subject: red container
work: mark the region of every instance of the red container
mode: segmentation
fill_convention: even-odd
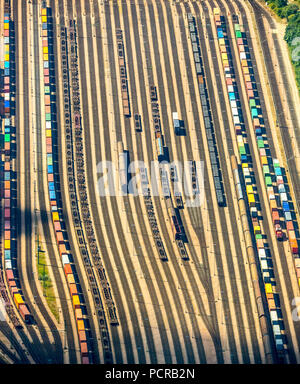
[[[280,219],[278,210],[274,210],[273,212],[272,210],[272,220],[274,225],[277,224],[281,223],[280,222]]]
[[[52,145],[46,145],[46,152],[49,154],[53,153],[52,152]]]
[[[90,364],[89,359],[87,356],[83,356],[82,359],[82,364]]]
[[[232,85],[233,81],[232,83],[232,78],[226,78],[226,84],[228,85]]]
[[[64,240],[63,235],[61,231],[57,231],[56,234],[56,238],[58,243],[60,244],[64,243]]]
[[[53,174],[48,174],[48,182],[53,182],[54,181],[54,177]]]
[[[61,231],[61,227],[60,222],[54,222],[54,227],[56,232]]]
[[[251,82],[247,82],[246,85],[246,86],[248,90],[252,90],[252,83]]]
[[[292,230],[290,231],[294,231],[294,226],[292,221],[287,221],[286,224],[286,228],[288,231]]]
[[[6,240],[10,240],[11,238],[11,233],[9,229],[8,231],[4,231],[4,239]]]
[[[74,273],[72,271],[71,265],[69,264],[65,264],[64,269],[66,275]]]
[[[10,218],[10,208],[6,208],[5,210],[4,208],[4,217],[6,218]]]
[[[26,305],[24,304],[20,304],[19,306],[19,310],[20,314],[25,322],[29,321],[30,319],[30,313]]]
[[[9,30],[4,30],[4,37],[9,37]]]
[[[87,341],[86,334],[86,332],[84,331],[79,331],[78,334],[79,334],[79,338],[80,342],[84,342]]]
[[[3,201],[5,201],[4,206],[6,208],[10,208],[10,199],[7,198]]]
[[[49,76],[44,76],[44,84],[46,85],[50,84]]]
[[[14,280],[10,280],[9,279],[8,284],[11,291],[13,288],[16,288],[17,290],[16,281]]]
[[[45,104],[46,105],[50,105],[50,95],[46,95],[44,96]]]
[[[7,279],[8,281],[13,280],[14,280],[14,275],[12,270],[10,270],[6,269],[6,273]]]
[[[76,284],[70,284],[69,288],[70,288],[71,297],[73,295],[79,294],[78,293]]]
[[[48,68],[44,68],[44,76],[49,76],[49,69]]]
[[[87,343],[85,342],[81,342],[80,344],[81,356],[85,356],[84,357],[88,356],[88,350]]]

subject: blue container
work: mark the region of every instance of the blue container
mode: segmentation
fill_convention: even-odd
[[[5,171],[4,173],[4,177],[5,181],[9,181],[10,179],[10,172],[9,171]]]
[[[285,201],[282,203],[282,205],[284,212],[289,212],[290,210],[289,203]]]
[[[6,100],[4,102],[4,107],[6,108],[10,108],[10,101]]]
[[[4,68],[9,68],[10,67],[10,63],[7,61],[5,61],[4,64]]]
[[[56,196],[55,191],[49,191],[50,199],[51,200],[56,200]]]
[[[229,92],[229,96],[230,100],[236,100],[235,93],[233,92]]]
[[[5,127],[5,133],[9,134],[10,132],[10,127]]]
[[[261,128],[257,128],[255,132],[257,136],[262,134],[262,132]]]
[[[219,31],[218,34],[218,38],[223,38],[224,37],[223,32],[224,31]]]
[[[5,69],[4,72],[4,76],[9,76],[10,72],[9,69]]]
[[[282,176],[282,173],[281,168],[277,167],[276,169],[275,167],[275,175],[278,176]]]
[[[49,191],[54,191],[55,189],[55,187],[54,182],[50,182],[48,183],[49,189]]]
[[[5,260],[10,260],[11,258],[11,251],[9,250],[5,250]]]
[[[241,160],[244,164],[244,161],[246,164],[248,160],[247,155],[241,155]]]
[[[53,173],[53,165],[48,165],[47,168],[48,173],[51,173],[49,174]]]
[[[174,126],[175,128],[179,128],[180,126],[180,121],[177,119],[175,119],[174,122]]]
[[[47,30],[47,23],[42,23],[42,28],[43,30]]]

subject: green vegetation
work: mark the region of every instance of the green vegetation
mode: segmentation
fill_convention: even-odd
[[[289,2],[286,0],[265,0],[268,6],[282,19],[286,19],[287,23],[285,34],[285,39],[288,45],[291,60],[294,67],[297,85],[300,93],[300,0],[297,0],[293,2]]]
[[[43,294],[46,300],[51,311],[55,317],[59,323],[59,315],[55,297],[54,292],[53,285],[50,278],[49,273],[46,262],[45,251],[43,250],[38,235],[37,244],[37,258],[38,278],[41,283],[43,290]]]

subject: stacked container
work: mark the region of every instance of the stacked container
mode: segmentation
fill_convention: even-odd
[[[12,22],[10,19],[10,12],[9,5],[5,4],[4,17],[4,85],[3,89],[4,107],[4,119],[2,120],[4,124],[4,168],[3,174],[4,190],[3,196],[4,208],[4,264],[8,287],[9,287],[14,302],[21,316],[25,322],[29,322],[31,319],[31,315],[23,299],[21,291],[17,285],[17,273],[15,269],[15,261],[13,257],[16,249],[15,245],[15,241],[12,237],[12,233],[16,225],[15,220],[12,214],[12,193],[11,189],[12,177],[12,164],[13,158],[11,152],[11,146],[12,134],[11,130],[12,122],[11,99],[11,68],[13,64],[10,58],[11,41],[13,28],[11,28]]]
[[[273,187],[272,179],[276,180],[276,183],[279,190],[280,203],[282,207],[287,230],[287,238],[288,236],[291,251],[294,256],[299,256],[299,248],[294,229],[294,227],[291,215],[291,209],[292,203],[288,203],[287,196],[283,180],[281,168],[276,158],[272,165],[272,159],[266,155],[266,148],[269,147],[266,135],[262,135],[264,124],[262,116],[259,116],[260,104],[259,96],[256,90],[256,83],[254,75],[252,73],[248,75],[244,74],[244,80],[247,90],[248,99],[253,123],[253,128],[256,134],[257,144],[259,150],[261,163],[262,167],[269,166],[274,167],[274,176],[269,173],[265,174],[265,185],[267,189],[269,198],[269,203],[274,205],[273,201],[276,197],[272,198],[275,194]],[[252,64],[248,46],[247,38],[242,28],[239,24],[235,24],[236,38],[240,54],[240,60],[243,68],[247,68],[252,70]],[[282,239],[282,231],[280,223],[277,213],[273,213],[272,216],[276,235],[278,239]],[[297,270],[297,276],[299,279],[298,272]],[[276,212],[274,208],[272,212]],[[278,211],[279,206],[277,206]],[[239,32],[237,37],[238,30]]]
[[[61,222],[63,222],[63,218],[58,209],[56,193],[56,182],[59,183],[59,176],[54,172],[53,155],[54,151],[52,138],[53,130],[52,114],[55,112],[51,109],[55,106],[51,103],[51,93],[52,85],[49,77],[51,66],[49,58],[52,51],[52,47],[49,43],[48,36],[48,32],[52,27],[52,23],[50,13],[50,8],[41,8],[42,34],[43,59],[44,77],[44,96],[46,139],[48,189],[50,200],[50,206],[52,214],[52,218],[58,247],[69,289],[75,314],[80,346],[82,364],[90,364],[87,341],[87,330],[81,309],[82,304],[79,293],[81,290],[72,256],[68,249],[69,248],[68,241],[64,239],[64,233],[61,228]]]
[[[280,307],[279,296],[276,292],[276,284],[273,270],[272,259],[267,245],[263,239],[257,207],[256,192],[256,184],[252,169],[250,165],[251,158],[244,125],[242,124],[243,118],[242,110],[237,107],[237,101],[240,100],[234,72],[233,64],[231,60],[231,51],[228,38],[227,39],[226,25],[224,16],[220,16],[221,24],[217,23],[216,16],[220,14],[218,10],[215,15],[216,26],[220,51],[222,56],[222,60],[227,89],[236,135],[242,167],[253,230],[256,243],[266,296],[272,324],[276,348],[279,353],[287,348],[283,322]],[[252,118],[257,130],[257,141],[260,152],[260,158],[262,166],[265,172],[265,182],[270,191],[269,198],[274,208],[274,220],[278,219],[275,213],[277,209],[276,201],[273,200],[274,193],[272,184],[272,180],[269,174],[269,165],[265,149],[265,138],[261,137],[259,112],[257,103],[255,102],[251,80],[253,75],[250,73],[241,29],[239,25],[235,25],[235,35],[238,45],[239,54],[241,62],[243,75],[246,82],[246,86],[248,94]]]

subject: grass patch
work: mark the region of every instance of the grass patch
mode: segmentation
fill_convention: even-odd
[[[51,311],[55,317],[59,323],[59,314],[55,296],[52,282],[50,278],[49,271],[46,262],[45,252],[40,241],[38,235],[37,244],[37,260],[38,278],[42,287],[44,296],[46,300]]]
[[[290,59],[292,63],[295,75],[296,83],[300,95],[300,0],[296,0],[293,2],[289,2],[286,0],[265,0],[266,4],[275,12],[275,14],[281,18],[286,20],[287,24],[284,38],[288,45]]]

